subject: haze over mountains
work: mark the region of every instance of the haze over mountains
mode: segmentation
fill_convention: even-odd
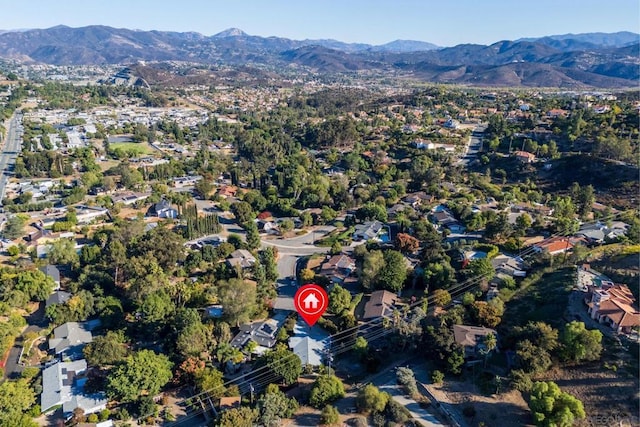
[[[76,28],[58,26],[47,29],[40,29],[0,32],[0,57],[15,59],[22,61],[60,65],[123,64],[139,61],[166,61],[170,60],[233,65],[270,65],[280,67],[295,64],[326,73],[364,71],[397,72],[428,81],[483,85],[510,86],[547,86],[569,88],[592,87],[636,87],[640,76],[640,35],[631,32],[570,34],[512,41],[500,41],[491,45],[467,44],[443,48],[427,42],[400,40],[377,46],[360,43],[346,43],[335,40],[292,40],[286,38],[251,36],[238,29],[232,28],[212,36],[191,32],[142,31],[99,26]]]

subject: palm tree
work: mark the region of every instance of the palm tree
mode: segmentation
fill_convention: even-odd
[[[487,359],[489,354],[497,347],[497,339],[495,335],[496,334],[491,333],[487,335],[486,335],[484,339],[485,350],[484,353],[485,359],[484,364],[486,369],[486,367]]]

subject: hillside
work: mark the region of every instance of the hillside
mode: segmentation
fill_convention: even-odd
[[[374,72],[401,72],[429,81],[482,85],[578,88],[597,87],[635,87],[640,73],[640,47],[637,34],[627,33],[584,35],[551,36],[546,38],[511,41],[505,40],[489,45],[465,44],[441,49],[431,43],[408,40],[397,40],[379,46],[357,43],[345,43],[334,40],[293,40],[285,38],[252,36],[235,27],[211,36],[192,32],[140,31],[95,25],[79,28],[60,26],[50,28],[0,33],[0,57],[20,60],[27,63],[42,63],[60,65],[129,64],[138,61],[180,61],[224,65],[252,65],[280,67],[295,64],[320,73],[340,73],[368,70]]]

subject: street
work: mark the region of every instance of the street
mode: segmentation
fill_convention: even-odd
[[[0,170],[2,173],[0,176],[0,205],[2,205],[2,201],[4,198],[6,185],[7,185],[9,178],[13,172],[13,166],[20,150],[22,139],[22,132],[19,128],[22,120],[22,113],[16,112],[8,122],[7,127],[6,137],[4,141],[2,152],[0,154]]]
[[[467,166],[474,161],[477,157],[482,148],[483,138],[482,133],[486,130],[486,126],[480,125],[475,127],[469,139],[469,143],[465,147],[464,153],[456,163],[463,166]]]

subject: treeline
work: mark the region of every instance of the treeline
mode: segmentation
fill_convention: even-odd
[[[189,240],[211,234],[219,233],[221,229],[218,216],[217,214],[211,214],[200,217],[197,214],[197,209],[195,205],[183,205],[181,208],[181,216],[185,221],[185,225],[183,234],[185,238]]]

